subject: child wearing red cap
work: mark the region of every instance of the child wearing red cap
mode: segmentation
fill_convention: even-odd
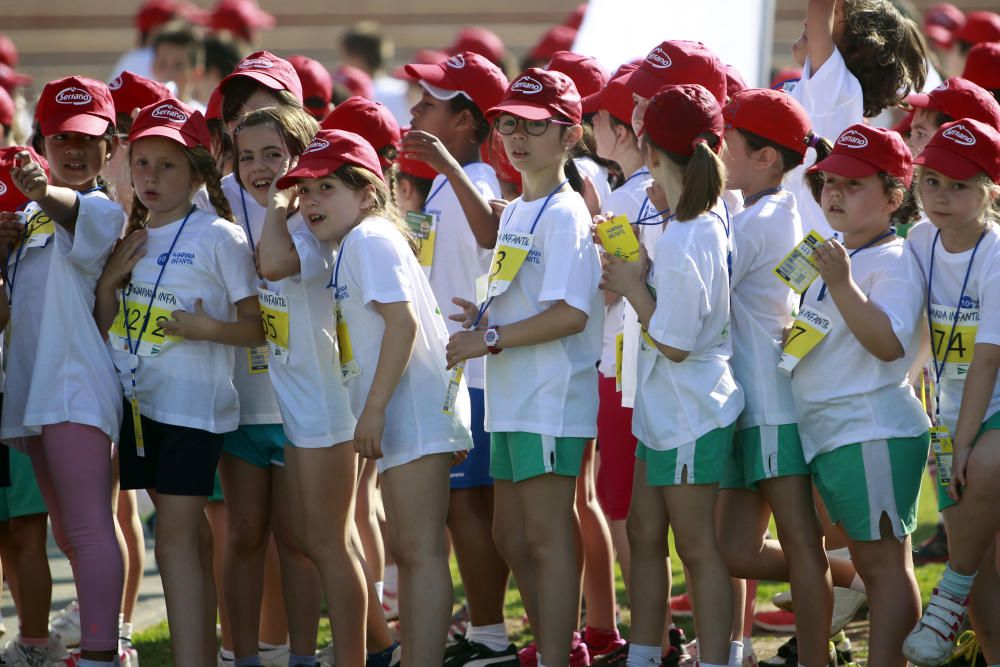
[[[672,204],[674,215],[656,244],[656,256],[647,279],[646,259],[631,263],[606,254],[603,288],[622,295],[632,304],[644,329],[640,347],[633,430],[638,440],[633,495],[629,518],[629,538],[632,555],[632,598],[633,620],[628,666],[655,664],[660,658],[666,588],[663,565],[667,550],[662,528],[669,523],[677,535],[676,547],[689,570],[692,595],[698,601],[693,613],[699,630],[700,665],[742,664],[740,642],[729,643],[734,603],[728,572],[716,542],[715,497],[732,452],[732,434],[745,400],[729,366],[731,251],[729,221],[715,212],[725,187],[725,169],[717,153],[722,149],[723,121],[718,99],[700,84],[668,85],[650,99],[641,122],[646,134],[643,151],[647,167]]]
[[[996,128],[1000,128],[1000,103],[984,88],[964,78],[954,77],[945,81],[939,86],[928,93],[914,94],[906,98],[906,102],[915,109],[907,142],[914,157],[919,156],[924,147],[943,124],[962,118],[974,119]]]
[[[289,56],[288,60],[296,70],[303,88],[303,101],[305,109],[320,123],[324,120],[332,108],[333,92],[334,83],[329,72],[320,62],[302,55]]]
[[[337,130],[322,130],[304,152],[295,167],[277,182],[277,189],[297,185],[301,211],[312,233],[321,241],[339,244],[339,251],[327,275],[328,299],[333,301],[339,366],[357,424],[353,437],[354,449],[364,457],[378,462],[389,529],[389,546],[398,566],[402,663],[434,666],[442,662],[451,598],[447,551],[441,537],[448,509],[447,478],[453,456],[470,448],[468,396],[463,382],[457,388],[455,408],[445,412],[441,406],[450,383],[442,364],[447,333],[431,288],[408,242],[408,230],[395,214],[376,151],[358,134]]]
[[[49,176],[27,152],[20,153],[11,173],[15,186],[31,200],[24,212],[25,226],[11,213],[0,214],[7,268],[11,323],[7,331],[5,397],[0,437],[31,456],[59,545],[70,558],[75,572],[83,626],[81,644],[85,664],[111,664],[118,647],[118,617],[123,585],[123,566],[107,495],[111,485],[111,443],[117,440],[122,410],[111,364],[98,328],[87,326],[93,319],[93,293],[98,274],[125,222],[122,209],[108,199],[100,173],[115,150],[114,105],[105,84],[78,76],[47,83],[36,108],[35,149],[49,160]],[[64,335],[69,322],[73,323],[73,336]],[[34,638],[44,647],[49,637]]]
[[[961,76],[988,90],[995,98],[1000,99],[1000,41],[979,43],[970,50]]]
[[[909,193],[912,172],[910,152],[897,133],[857,123],[841,133],[830,156],[810,168],[809,173],[821,178],[816,195],[830,224],[844,240],[831,239],[814,249],[820,277],[807,288],[780,365],[790,373],[803,453],[832,522],[846,533],[854,565],[866,588],[873,625],[878,627],[869,644],[872,664],[902,666],[901,642],[919,614],[918,592],[910,561],[910,535],[916,526],[916,504],[929,444],[927,417],[906,376],[919,350],[923,288],[918,265],[890,225],[893,219],[915,219],[917,211]]]
[[[906,640],[902,652],[916,665],[939,665],[950,657],[967,608],[972,621],[988,664],[1000,663],[1000,648],[989,631],[995,625],[998,591],[994,539],[998,529],[995,510],[997,499],[995,481],[998,471],[997,440],[1000,435],[1000,385],[997,381],[1000,340],[997,306],[992,303],[1000,275],[1000,236],[995,205],[1000,195],[1000,133],[996,128],[968,117],[942,125],[917,159],[917,193],[930,223],[916,224],[906,239],[920,266],[927,288],[935,404],[935,431],[953,439],[951,450],[933,449],[939,461],[937,486],[939,506],[943,511],[949,538],[949,561],[921,619]]]
[[[135,195],[128,235],[109,259],[97,287],[95,316],[102,331],[108,331],[109,345],[126,403],[120,446],[121,486],[126,489],[145,488],[156,492],[158,561],[167,601],[173,653],[178,664],[208,664],[215,661],[215,588],[208,558],[207,527],[204,512],[226,433],[235,429],[239,421],[238,396],[232,382],[233,358],[230,348],[262,344],[263,338],[254,285],[255,277],[245,236],[234,223],[209,146],[211,141],[203,115],[173,97],[143,108],[129,133],[129,159]],[[196,191],[204,184],[214,211],[201,210],[192,203]]]
[[[303,90],[301,82],[291,63],[266,51],[257,51],[243,59],[232,73],[227,76],[220,82],[219,87],[223,97],[221,111],[222,118],[227,128],[231,132],[242,114],[267,106],[286,105],[302,108],[303,104]]]
[[[524,194],[504,208],[487,290],[490,298],[478,309],[470,299],[454,299],[466,312],[452,318],[477,329],[453,333],[448,348],[448,366],[486,355],[486,428],[491,438],[490,472],[495,481],[494,531],[498,547],[518,579],[537,640],[537,665],[568,665],[572,645],[582,662],[588,659],[586,647],[574,633],[579,595],[579,566],[575,552],[573,510],[576,482],[587,442],[596,436],[597,386],[596,363],[600,356],[603,304],[597,289],[599,262],[590,234],[590,215],[583,200],[567,186],[566,160],[582,136],[582,104],[573,81],[563,73],[529,68],[511,84],[501,102],[488,110],[512,163],[522,174]],[[489,329],[478,315],[488,309]]]
[[[381,103],[359,96],[353,96],[339,104],[331,111],[321,125],[322,129],[337,129],[357,133],[367,140],[375,149],[383,169],[383,175],[387,174],[399,151],[401,134],[399,124],[386,106]]]

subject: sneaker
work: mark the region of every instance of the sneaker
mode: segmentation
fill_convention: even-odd
[[[7,667],[73,667],[77,662],[59,639],[50,634],[48,646],[26,646],[21,644],[19,636],[9,642],[0,654],[0,661]]]
[[[495,651],[478,642],[470,641],[463,636],[459,636],[456,641],[446,652],[444,667],[454,667],[467,666],[471,667],[502,666],[514,667],[520,664],[516,647],[512,644],[502,651]]]
[[[694,644],[694,653],[688,651],[688,640],[682,628],[674,627],[669,629],[669,641],[671,649],[675,649],[681,659],[689,658],[693,655],[697,656],[697,646],[696,641],[691,643]]]
[[[62,610],[50,618],[50,627],[51,631],[58,636],[66,647],[74,647],[80,645],[81,633],[79,606],[78,602],[74,600]]]
[[[217,667],[235,667],[235,657],[232,655],[228,656],[224,655],[221,648],[217,655]]]
[[[845,632],[842,630],[832,637],[830,641],[834,646],[836,653],[837,663],[838,667],[859,667],[854,661],[852,647],[851,643]]]
[[[689,618],[693,616],[693,609],[689,594],[686,593],[670,597],[670,610],[672,616],[684,618]]]
[[[866,593],[847,588],[833,587],[834,601],[830,635],[835,635],[845,628],[854,618],[857,613],[867,602]]]
[[[742,667],[759,667],[760,664],[755,654],[752,652],[748,655],[744,654],[742,662]]]
[[[625,667],[627,663],[628,653],[628,642],[621,638],[619,641],[613,642],[603,649],[597,650],[588,648],[591,660],[589,665],[604,667]]]
[[[759,662],[759,667],[795,667],[799,664],[797,646],[797,637],[792,637],[783,645],[778,650],[775,656],[766,660]],[[832,640],[829,644],[829,667],[835,667],[838,663],[837,656],[837,652]]]
[[[930,563],[945,563],[948,559],[948,551],[947,534],[943,522],[939,522],[937,526],[935,532],[923,542],[919,544],[913,555],[913,559],[914,565],[922,565]]]
[[[384,589],[382,597],[382,607],[387,621],[394,621],[399,619],[399,613],[398,598],[395,591],[391,592]]]
[[[395,642],[389,649],[377,654],[368,654],[366,661],[366,667],[399,667],[401,660],[401,648],[399,643]]]
[[[772,611],[760,611],[755,614],[753,623],[754,627],[767,631],[774,632],[795,632],[795,618],[793,613],[781,610],[774,610]]]
[[[466,634],[470,621],[470,615],[467,605],[464,605],[452,615],[448,632],[448,638],[446,641],[446,646],[451,646],[456,642],[458,638]]]
[[[772,599],[772,604],[777,608],[784,611],[792,612],[793,610],[792,595],[790,590],[786,590],[775,595]]]
[[[574,632],[571,642],[571,649],[569,663],[569,667],[586,667],[590,665],[590,655],[586,645],[582,640],[580,632]],[[518,652],[518,656],[519,662],[522,667],[538,667],[538,651],[536,642],[531,642]]]
[[[904,641],[902,652],[911,662],[920,667],[936,667],[945,663],[952,654],[959,629],[964,621],[968,599],[960,599],[942,590],[935,588],[927,607],[918,623]]]
[[[960,635],[956,643],[956,647],[949,660],[943,667],[988,667],[986,660],[980,648],[974,631],[968,630]]]
[[[123,638],[119,640],[119,647],[118,656],[121,667],[139,667],[139,659],[137,650],[132,645],[130,639]]]
[[[316,658],[318,667],[333,667],[335,658],[334,659],[333,644],[331,643],[317,651]]]

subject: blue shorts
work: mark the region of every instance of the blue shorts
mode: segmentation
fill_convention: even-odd
[[[493,485],[493,479],[489,474],[490,458],[490,434],[484,431],[485,407],[485,399],[484,390],[480,389],[469,388],[471,408],[471,429],[474,447],[468,452],[468,457],[460,464],[451,468],[450,477],[450,489],[462,489]]]
[[[273,465],[284,466],[284,446],[287,441],[282,424],[242,424],[236,431],[224,434],[223,451],[257,467],[266,469]]]

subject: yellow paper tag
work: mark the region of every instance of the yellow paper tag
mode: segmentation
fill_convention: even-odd
[[[602,245],[608,254],[624,259],[628,262],[638,261],[640,254],[640,246],[639,241],[625,215],[619,215],[611,220],[607,220],[598,224],[596,229]]]
[[[342,309],[339,302],[335,302],[334,310],[336,322],[336,327],[337,345],[339,353],[339,362],[341,373],[341,378],[344,383],[361,374],[361,370],[357,362],[354,357],[349,328],[345,318],[342,313]]]
[[[618,333],[615,338],[615,366],[616,390],[620,392],[622,391],[623,357],[624,349],[624,333]]]
[[[804,306],[796,318],[786,341],[778,368],[785,373],[790,375],[799,362],[803,358],[822,341],[831,329],[831,320],[819,310],[809,306]]]
[[[45,212],[39,209],[26,222],[27,227],[25,234],[25,249],[44,246],[55,233],[55,224]]]
[[[177,298],[172,292],[161,287],[156,292],[155,302],[150,306],[150,300],[153,296],[153,285],[147,283],[133,282],[126,287],[122,294],[123,306],[119,308],[109,332],[109,338],[114,348],[129,352],[129,339],[134,346],[142,331],[142,336],[136,354],[140,356],[155,356],[184,338],[166,334],[163,330],[163,324],[172,318],[171,313],[180,307]],[[143,329],[148,308],[149,318]]]
[[[498,242],[494,252],[489,276],[488,297],[495,297],[507,291],[526,259],[531,248],[533,240],[533,235],[529,233],[509,232],[500,232]]]
[[[429,273],[433,263],[436,237],[436,228],[439,216],[435,213],[426,213],[410,211],[406,215],[406,221],[416,239],[418,248],[418,260],[425,273]]]
[[[935,426],[930,429],[931,446],[935,457],[937,468],[937,476],[938,484],[942,487],[947,487],[951,481],[952,475],[953,451],[953,440],[946,426]]]
[[[454,409],[464,373],[464,360],[451,369],[449,380],[442,408],[442,412],[448,414],[452,414]]]
[[[141,420],[140,405],[137,397],[134,393],[130,401],[131,405],[134,436],[138,457],[145,457],[144,442]]]
[[[262,287],[258,287],[258,295],[263,327],[270,359],[278,363],[286,363],[289,355],[289,331],[290,327],[287,301],[285,297]],[[265,358],[265,371],[267,361]]]
[[[268,345],[261,345],[247,348],[248,369],[251,375],[255,375],[263,373],[267,373],[269,369],[270,351]]]
[[[797,293],[802,294],[819,274],[814,254],[815,249],[826,241],[813,229],[782,260],[773,270],[774,274]]]
[[[932,337],[931,344],[934,359],[939,365],[943,364],[941,379],[965,379],[972,360],[980,317],[978,308],[962,308],[959,312],[959,321],[955,323],[956,308],[931,304],[930,311]]]

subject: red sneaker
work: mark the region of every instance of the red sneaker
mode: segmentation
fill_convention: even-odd
[[[590,653],[579,632],[574,632],[571,642],[571,647],[569,667],[589,667],[590,663]],[[538,651],[536,642],[532,642],[518,652],[518,656],[521,667],[538,667]]]
[[[761,611],[756,613],[754,617],[754,627],[764,630],[774,632],[786,632],[791,633],[795,632],[795,617],[793,613],[781,610],[774,610],[772,611]]]
[[[685,593],[680,595],[670,597],[670,610],[672,615],[685,618],[693,616],[693,609],[689,594]]]

